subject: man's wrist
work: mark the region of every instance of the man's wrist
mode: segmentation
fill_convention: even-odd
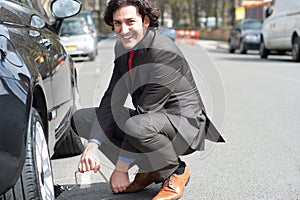
[[[116,170],[124,172],[128,172],[128,171],[130,164],[130,163],[122,161],[123,160],[118,160],[116,164]]]
[[[100,147],[102,145],[102,141],[101,141],[98,139],[91,138],[93,139],[88,139],[88,142],[92,142],[95,143]]]
[[[131,164],[132,163],[136,160],[132,158],[122,157],[124,156],[119,156],[118,159],[119,160],[124,162],[127,163]]]

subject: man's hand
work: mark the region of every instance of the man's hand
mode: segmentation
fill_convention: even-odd
[[[110,178],[110,183],[112,191],[115,193],[123,192],[130,184],[128,172],[128,170],[130,163],[127,163],[120,160],[118,160],[116,164],[116,167],[112,174]]]
[[[112,191],[115,193],[123,192],[129,185],[130,184],[128,172],[122,171],[118,171],[120,170],[115,169],[112,174],[110,178],[110,183]]]
[[[90,143],[87,143],[86,147],[81,157],[80,161],[78,165],[78,171],[82,173],[92,170],[96,173],[100,168],[100,164],[99,159],[97,156],[98,148],[98,144],[97,144],[93,142],[88,142]]]

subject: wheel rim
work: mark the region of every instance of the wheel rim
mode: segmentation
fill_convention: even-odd
[[[43,200],[54,199],[54,190],[53,183],[52,170],[46,141],[44,136],[44,132],[41,124],[38,122],[36,125],[36,131],[35,146],[36,150],[35,152],[36,156],[36,160],[38,176],[39,183],[41,195]]]

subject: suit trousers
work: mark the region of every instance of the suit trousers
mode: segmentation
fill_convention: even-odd
[[[180,162],[179,156],[189,154],[195,151],[189,147],[183,138],[177,131],[170,121],[165,113],[156,112],[141,114],[135,114],[134,110],[124,108],[119,114],[118,122],[114,122],[114,128],[112,132],[99,135],[99,137],[102,143],[99,147],[99,150],[115,165],[120,155],[121,156],[127,158],[134,159],[134,163],[132,165],[136,164],[139,168],[140,172],[155,172],[158,181],[162,181],[169,177],[177,168]],[[89,139],[92,132],[97,132],[100,134],[102,129],[97,119],[97,107],[95,108],[85,108],[75,112],[72,118],[71,124],[74,131],[81,137]]]

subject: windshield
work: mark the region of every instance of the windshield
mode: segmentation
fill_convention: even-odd
[[[64,21],[62,25],[61,36],[74,35],[81,35],[86,33],[84,29],[84,26],[81,20],[74,20],[70,21]]]
[[[243,29],[261,29],[262,25],[262,22],[258,21],[247,21],[249,22],[244,22],[243,27]]]

